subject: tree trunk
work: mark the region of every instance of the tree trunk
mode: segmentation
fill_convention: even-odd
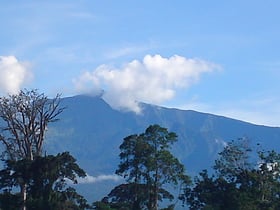
[[[24,180],[23,178],[20,182],[19,180],[20,186],[20,192],[22,200],[22,205],[21,209],[24,210],[28,209],[26,208],[27,192],[27,184]],[[34,157],[32,152],[30,149],[30,153],[28,155],[31,161],[35,160],[34,159]]]
[[[27,185],[24,183],[20,185],[21,196],[22,200],[22,205],[21,209],[24,210],[26,210],[26,206],[27,194]]]
[[[158,188],[156,185],[155,190],[155,196],[154,200],[155,198],[154,203],[154,209],[157,210],[158,208]]]
[[[149,194],[148,209],[151,210],[157,210],[158,208],[158,188],[156,184],[155,184],[151,186],[150,187]]]

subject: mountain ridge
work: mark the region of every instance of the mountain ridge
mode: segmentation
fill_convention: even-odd
[[[167,127],[170,131],[177,133],[179,141],[191,141],[194,143],[199,143],[199,139],[208,140],[212,139],[218,142],[233,140],[244,136],[261,144],[264,140],[264,134],[274,142],[280,137],[280,128],[262,125],[258,125],[240,120],[212,114],[199,112],[192,110],[184,110],[173,108],[168,108],[141,103],[142,113],[138,114],[131,112],[124,112],[115,110],[100,97],[89,96],[85,95],[79,95],[77,96],[62,98],[61,105],[66,107],[65,111],[60,115],[60,120],[50,126],[46,143],[48,144],[48,139],[51,139],[51,142],[56,142],[55,137],[59,141],[63,140],[63,142],[67,141],[66,137],[72,136],[76,138],[75,141],[72,137],[70,143],[80,142],[83,146],[86,143],[96,143],[95,146],[99,146],[102,142],[111,141],[121,143],[123,138],[129,135],[143,132],[145,128],[152,124],[158,124],[163,127]],[[119,146],[114,144],[116,150]],[[186,149],[196,146],[194,144]]]
[[[64,151],[70,151],[73,156],[76,157],[79,164],[88,173],[93,176],[105,174],[113,174],[118,166],[119,160],[118,156],[119,152],[119,146],[122,142],[123,138],[129,135],[143,133],[148,126],[152,124],[158,124],[174,132],[178,135],[178,140],[172,150],[175,155],[186,167],[188,174],[193,176],[203,169],[207,169],[211,168],[218,153],[228,141],[243,137],[249,138],[253,147],[259,144],[268,149],[279,149],[280,132],[280,128],[254,124],[234,119],[207,113],[198,112],[193,110],[182,110],[174,108],[168,108],[141,103],[142,113],[138,114],[131,112],[123,112],[113,109],[100,97],[96,97],[84,95],[79,95],[71,97],[62,98],[61,105],[67,107],[60,116],[60,120],[50,125],[47,134],[45,144],[45,148],[48,153],[56,153]],[[108,183],[106,188],[103,182],[101,187],[105,190],[99,193],[105,196],[115,183]]]

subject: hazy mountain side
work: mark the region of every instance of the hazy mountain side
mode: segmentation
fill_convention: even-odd
[[[81,96],[66,98],[62,99],[62,105],[67,107],[60,117],[61,120],[52,125],[49,129],[49,135],[48,148],[54,150],[71,150],[87,167],[89,162],[98,162],[101,171],[105,170],[109,172],[111,168],[118,160],[119,147],[123,138],[131,134],[143,132],[145,128],[151,124],[156,123],[177,133],[179,137],[178,143],[174,145],[174,149],[181,160],[186,163],[189,161],[193,163],[197,161],[199,167],[209,166],[209,160],[215,158],[217,153],[223,146],[225,141],[236,139],[245,136],[252,140],[252,144],[260,143],[269,148],[273,148],[278,147],[280,136],[280,128],[275,128],[255,125],[241,121],[219,116],[187,110],[170,109],[146,104],[141,104],[143,111],[141,114],[137,115],[131,112],[120,112],[113,109],[99,97]],[[189,167],[192,171],[192,166]]]
[[[212,166],[215,158],[226,142],[241,137],[245,136],[249,138],[253,145],[260,143],[266,148],[279,150],[280,128],[275,128],[250,124],[245,122],[211,114],[196,112],[196,111],[172,109],[146,104],[141,104],[143,112],[138,115],[131,112],[121,112],[113,109],[99,97],[81,96],[76,96],[62,99],[62,105],[67,107],[60,117],[60,121],[53,123],[48,129],[48,134],[46,144],[46,148],[49,153],[55,153],[63,151],[70,151],[77,159],[81,167],[85,169],[88,173],[95,176],[102,174],[113,174],[116,169],[119,162],[119,146],[122,142],[123,138],[129,135],[142,133],[150,125],[156,123],[177,133],[179,140],[174,146],[173,152],[185,165],[189,174],[195,175],[201,170]],[[88,197],[101,198],[107,192],[114,187],[117,183],[107,182],[105,183],[99,183],[92,186],[82,186],[84,192],[93,194]],[[102,186],[102,192],[99,191]]]
[[[113,168],[110,164],[112,156],[112,150],[117,150],[117,145],[114,144],[114,138],[120,138],[120,131],[122,123],[121,114],[116,111],[111,109],[104,101],[99,98],[95,98],[84,96],[75,96],[77,97],[66,98],[62,100],[62,106],[66,107],[65,111],[60,116],[60,120],[51,126],[49,130],[47,148],[54,152],[68,150],[77,158],[83,167],[89,169],[93,168],[96,172],[98,167],[102,171],[107,168]],[[99,166],[91,167],[91,165],[96,164]]]
[[[251,142],[252,146],[256,146],[257,142],[267,149],[279,149],[280,137],[280,128],[256,125],[241,121],[220,116],[205,113],[201,113],[194,111],[187,111],[175,109],[158,108],[153,110],[158,118],[160,123],[177,133],[179,137],[179,142],[175,147],[179,156],[190,170],[191,171],[196,171],[206,167],[206,168],[211,166],[218,153],[223,147],[225,142],[242,137],[247,137]]]

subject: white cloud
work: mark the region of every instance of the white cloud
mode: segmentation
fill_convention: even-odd
[[[169,58],[165,58],[159,55],[146,55],[142,61],[134,60],[126,64],[119,68],[115,68],[110,66],[104,65],[99,66],[98,68],[91,72],[86,72],[76,79],[74,81],[76,88],[79,92],[85,92],[105,90],[103,97],[112,107],[119,109],[125,109],[134,111],[137,113],[141,112],[138,102],[143,102],[157,104],[161,103],[174,97],[178,88],[182,88],[186,89],[198,81],[202,73],[211,72],[219,67],[215,64],[199,59],[190,59],[176,55]]]
[[[12,56],[0,56],[0,92],[3,93],[9,93],[13,94],[18,92],[22,87],[24,84],[30,80],[32,76],[30,71],[28,70],[27,65],[26,63],[19,62],[16,57]]]
[[[105,181],[112,181],[117,182],[123,179],[121,177],[114,174],[110,175],[101,175],[94,177],[95,176],[86,175],[86,177],[82,178],[78,178],[78,183],[84,184],[88,184],[93,183]]]

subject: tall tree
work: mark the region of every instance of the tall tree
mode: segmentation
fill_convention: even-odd
[[[16,161],[8,160],[6,161],[7,167],[0,171],[0,187],[6,192],[5,197],[10,198],[14,197],[14,201],[16,201],[16,194],[12,194],[16,191],[14,190],[20,185],[20,181],[22,178],[27,185],[28,198],[27,199],[26,205],[28,209],[62,210],[63,209],[84,209],[88,207],[86,200],[81,196],[72,188],[67,186],[67,180],[77,184],[77,177],[85,177],[85,172],[77,165],[75,158],[71,156],[68,152],[64,152],[55,156],[51,155],[43,157],[35,157],[35,160],[24,159]],[[3,205],[7,205],[5,200],[0,200],[0,209]],[[18,209],[18,205],[16,209]]]
[[[139,135],[133,135],[126,137],[120,147],[121,152],[120,157],[121,161],[118,169],[116,173],[124,177],[129,184],[122,187],[128,186],[131,194],[135,196],[132,199],[132,204],[134,209],[141,209],[145,206],[150,210],[158,210],[158,201],[165,199],[173,200],[174,196],[167,190],[163,188],[169,184],[177,185],[181,182],[185,182],[189,181],[188,176],[185,175],[185,169],[178,159],[172,155],[171,150],[172,146],[177,140],[177,136],[174,132],[170,132],[165,128],[161,127],[158,125],[150,125],[145,131],[145,132]]]
[[[17,160],[26,159],[33,160],[35,156],[40,156],[42,153],[42,149],[46,131],[48,124],[57,120],[57,116],[62,112],[64,108],[60,107],[60,95],[58,95],[53,99],[49,99],[42,93],[40,93],[36,90],[21,90],[18,94],[10,95],[6,97],[0,97],[0,118],[2,118],[0,140],[4,146],[3,159]],[[22,182],[20,185],[23,202],[23,209],[26,209],[25,204],[27,194],[26,193],[26,183]]]
[[[4,122],[1,126],[1,130],[0,141],[5,145],[5,158],[13,160],[19,160],[25,158],[33,160],[34,156],[40,156],[42,153],[42,148],[45,136],[45,132],[49,123],[58,120],[57,116],[62,112],[64,108],[60,106],[60,95],[58,95],[53,99],[49,99],[42,93],[40,93],[36,90],[21,90],[18,94],[10,95],[6,97],[0,97],[0,116]]]

